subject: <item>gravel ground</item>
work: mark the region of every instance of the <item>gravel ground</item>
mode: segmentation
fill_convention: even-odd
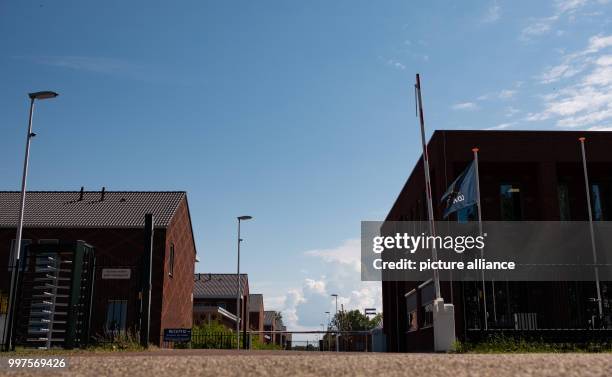
[[[178,350],[145,353],[97,354],[82,356],[66,356],[69,366],[66,370],[49,372],[34,370],[9,371],[6,366],[0,367],[0,376],[127,376],[131,377],[150,376],[284,376],[404,376],[417,377],[450,376],[454,377],[471,376],[495,377],[518,376],[563,376],[612,377],[612,354],[471,354],[455,355],[433,354],[404,354],[342,353],[338,354],[322,353],[270,352],[259,351],[242,352],[238,355],[227,352]]]

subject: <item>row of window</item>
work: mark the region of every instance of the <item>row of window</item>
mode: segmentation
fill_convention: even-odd
[[[521,193],[521,186],[514,184],[500,184],[500,219],[503,221],[518,221],[523,219],[523,209]],[[612,212],[612,184],[601,183],[591,184],[591,208],[594,221],[599,221],[610,220]],[[567,183],[562,182],[558,184],[558,196],[560,216],[560,221],[567,221],[571,220],[570,205],[570,197],[569,188]],[[457,221],[462,222],[473,221],[477,220],[477,209],[475,205],[470,207],[464,208],[457,212]]]
[[[408,315],[408,331],[415,331],[419,329],[427,328],[433,326],[433,302],[435,298],[435,291],[433,281],[429,280],[405,295]]]

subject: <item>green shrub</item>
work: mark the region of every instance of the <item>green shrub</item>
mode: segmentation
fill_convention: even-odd
[[[526,339],[522,337],[514,337],[501,334],[491,334],[481,341],[475,342],[462,342],[456,341],[453,348],[453,352],[460,353],[551,353],[574,352],[612,352],[612,343],[608,342],[572,343],[555,343],[547,342],[542,339]]]

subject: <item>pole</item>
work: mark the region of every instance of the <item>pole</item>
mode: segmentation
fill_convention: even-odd
[[[419,113],[421,137],[423,153],[423,162],[424,166],[427,200],[429,227],[430,235],[435,237],[435,231],[434,216],[432,198],[431,181],[429,169],[429,162],[426,142],[425,137],[425,128],[423,107],[420,80],[420,76],[417,72],[416,77],[416,82],[415,86],[417,94]],[[433,273],[434,277],[434,283],[436,295],[436,299],[441,298],[440,287],[439,274],[437,269],[434,269]],[[432,249],[432,257],[433,261],[438,261],[437,250],[434,242]]]
[[[14,320],[16,313],[18,284],[19,280],[20,255],[21,251],[22,235],[25,206],[26,188],[29,161],[29,157],[31,140],[35,135],[32,131],[32,124],[35,98],[31,98],[29,113],[28,128],[26,142],[26,146],[22,176],[19,213],[19,217],[17,225],[16,239],[14,246],[14,255],[12,269],[11,281],[9,297],[8,317],[5,334],[5,350],[8,351],[14,348],[13,339],[14,335],[13,332]]]
[[[579,139],[581,146],[582,159],[585,183],[586,194],[588,210],[589,221],[591,242],[595,277],[598,306],[599,322],[603,319],[603,310],[598,268],[597,263],[597,254],[595,240],[592,211],[590,195],[590,188],[586,161],[585,142],[586,137],[580,137]]]
[[[238,219],[238,229],[237,252],[237,292],[236,311],[237,319],[236,330],[237,350],[241,349],[240,348],[240,318],[241,320],[240,309],[241,288],[240,279],[240,246],[241,242],[240,233],[240,219]]]
[[[338,308],[338,295],[335,295],[335,310],[336,326],[338,331],[336,333],[336,352],[339,352],[339,336],[338,332],[340,329],[339,325]]]
[[[482,213],[480,193],[479,178],[479,171],[478,154],[479,148],[476,147],[472,149],[474,157],[475,171],[476,186],[477,200],[478,220],[479,226],[479,234],[482,238],[483,234]],[[484,273],[484,268],[481,272],[482,281],[483,297],[484,321],[484,329],[488,331],[487,305],[486,302],[486,287]],[[482,248],[480,248],[481,259],[484,257],[484,252]]]
[[[143,266],[144,270],[142,282],[143,282],[142,307],[141,325],[140,332],[140,343],[144,348],[148,348],[150,339],[150,323],[151,301],[152,273],[153,242],[154,230],[154,221],[153,214],[145,214],[144,243],[144,251]]]

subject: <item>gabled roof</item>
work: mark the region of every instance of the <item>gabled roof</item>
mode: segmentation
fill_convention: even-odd
[[[249,299],[248,308],[249,312],[259,312],[263,307],[263,295],[261,294],[251,294],[249,295]]]
[[[280,313],[276,311],[265,311],[264,314],[264,325],[270,326],[273,322],[275,327],[278,330],[282,329],[283,325],[282,318],[278,320],[277,315]]]
[[[182,191],[173,192],[153,191],[106,191],[102,201],[102,191],[85,191],[81,200],[79,191],[32,191],[26,193],[26,202],[24,218],[24,227],[29,228],[140,228],[144,226],[144,215],[150,213],[154,214],[154,223],[156,228],[164,228],[168,226],[180,203],[186,196],[186,192]],[[12,191],[0,191],[0,228],[15,228],[18,220],[20,193]]]
[[[194,281],[194,298],[235,298],[237,294],[237,281],[236,274],[203,273],[196,273]],[[242,295],[246,292],[245,288],[248,289],[248,274],[240,274],[241,287]]]

